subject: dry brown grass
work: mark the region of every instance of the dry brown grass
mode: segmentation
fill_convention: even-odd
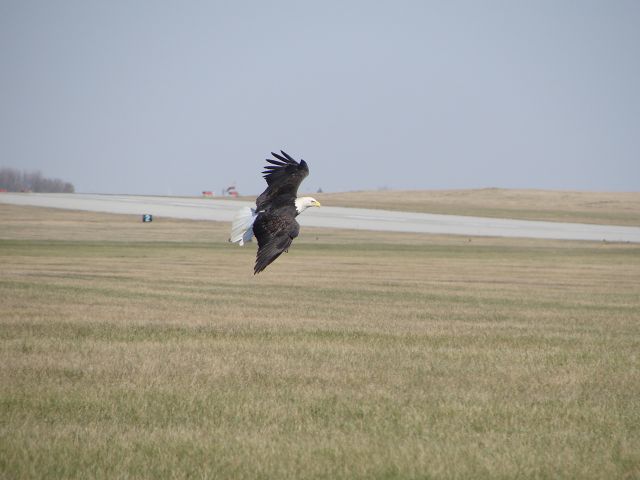
[[[640,247],[636,245],[435,236],[304,229],[290,252],[257,277],[251,274],[255,249],[227,245],[228,224],[162,219],[143,225],[137,217],[0,206],[0,477],[13,478],[637,478],[640,472]]]
[[[534,190],[516,190],[489,188],[490,189],[414,191],[367,191],[336,193],[312,194],[325,206],[342,206],[448,214],[536,220],[640,226],[640,192],[585,192]]]

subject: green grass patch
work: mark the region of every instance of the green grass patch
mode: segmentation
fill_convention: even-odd
[[[116,216],[91,215],[93,232],[88,230],[84,215],[70,212],[24,234],[18,225],[0,233],[0,478],[634,478],[640,476],[640,252],[636,245],[442,237],[314,230],[300,238],[289,252],[258,276],[251,275],[256,246],[241,249],[225,242],[227,225],[198,222],[167,223],[151,237],[137,224]],[[116,229],[122,240],[108,237]],[[204,230],[212,242],[200,241]]]

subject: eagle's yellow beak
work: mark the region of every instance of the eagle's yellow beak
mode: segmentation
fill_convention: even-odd
[[[316,201],[313,202],[313,206],[320,207],[321,207],[321,203],[320,202],[316,200]]]

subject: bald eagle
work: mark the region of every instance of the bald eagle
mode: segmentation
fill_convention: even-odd
[[[241,246],[255,235],[258,242],[258,250],[254,270],[254,275],[262,271],[283,253],[287,252],[292,242],[299,235],[299,224],[294,218],[309,207],[319,207],[320,203],[312,197],[303,197],[297,198],[297,191],[300,184],[309,173],[307,163],[301,159],[299,163],[281,149],[281,155],[271,152],[275,159],[265,159],[269,163],[262,172],[268,186],[256,201],[256,208],[245,207],[238,211],[232,223],[230,242],[237,243]]]

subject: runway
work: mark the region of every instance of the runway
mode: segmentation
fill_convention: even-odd
[[[601,225],[503,219],[391,211],[355,208],[330,207],[309,209],[297,219],[302,226],[438,234],[450,234],[470,236],[489,236],[640,243],[640,227]],[[186,219],[230,222],[238,208],[254,203],[229,200],[202,198],[89,194],[46,194],[24,193],[0,193],[0,204],[8,204],[137,215],[151,214],[158,218],[167,217]]]

